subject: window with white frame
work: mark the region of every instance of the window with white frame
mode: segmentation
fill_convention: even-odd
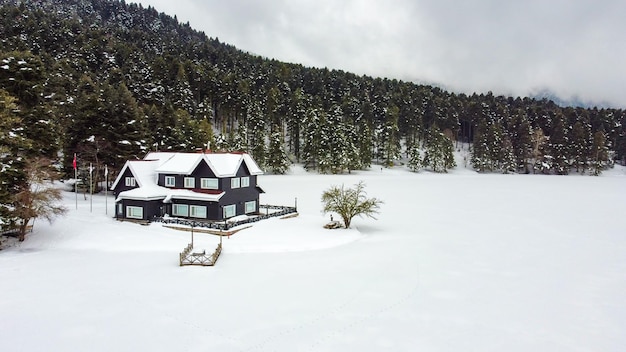
[[[188,205],[184,204],[173,204],[172,207],[172,215],[175,216],[179,216],[188,217],[189,215],[189,209]]]
[[[175,177],[173,176],[165,176],[165,186],[168,187],[175,187]]]
[[[128,218],[139,219],[143,219],[143,209],[142,207],[132,206],[127,206],[126,209],[126,217]]]
[[[117,207],[117,211],[118,215],[123,215],[123,205],[122,203],[118,203]]]
[[[256,201],[247,201],[249,202],[245,202],[245,212],[246,214],[256,212]]]
[[[190,215],[191,217],[200,218],[206,218],[207,216],[207,208],[208,207],[204,206],[191,205],[190,208]]]
[[[195,178],[193,177],[185,177],[184,180],[184,187],[187,188],[194,188],[195,186]]]
[[[232,217],[236,215],[236,205],[228,205],[223,207],[223,216],[225,219],[228,218]]]
[[[201,188],[204,189],[217,189],[219,188],[218,179],[216,178],[201,178]]]
[[[235,177],[237,178],[231,178],[231,189],[241,188],[240,187],[240,178]]]
[[[241,177],[241,179],[240,184],[242,188],[245,187],[249,187],[250,185],[250,177],[246,176],[247,177]]]
[[[136,181],[134,177],[126,177],[125,180],[125,185],[129,187],[135,187],[136,185]]]

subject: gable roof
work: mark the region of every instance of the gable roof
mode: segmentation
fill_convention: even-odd
[[[187,175],[191,174],[202,161],[206,163],[215,175],[217,177],[230,177],[235,176],[242,163],[244,163],[251,175],[258,175],[263,174],[263,172],[249,154],[225,153],[172,153],[174,154],[161,164],[158,167],[155,171],[158,173],[177,174],[182,174]],[[152,153],[145,157],[150,157]]]
[[[152,184],[156,184],[157,176],[155,170],[158,164],[153,160],[128,160],[125,164],[112,185],[110,189],[115,189],[117,185],[122,178],[126,170],[130,169],[131,172],[137,183],[138,187],[143,187],[148,186]]]

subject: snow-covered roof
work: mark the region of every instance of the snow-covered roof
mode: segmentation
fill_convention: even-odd
[[[165,188],[154,184],[155,185],[150,185],[136,188],[125,191],[119,193],[118,197],[116,199],[116,203],[122,199],[143,200],[156,200],[163,199],[168,196],[170,189]]]
[[[161,165],[168,160],[178,153],[172,152],[149,152],[144,158],[143,160],[154,160],[158,161],[158,165],[160,166]]]
[[[188,175],[192,173],[202,159],[203,154],[199,153],[176,153],[160,165],[157,169],[157,173],[176,174],[181,174]]]
[[[130,169],[139,187],[144,187],[152,185],[156,185],[157,181],[157,175],[155,170],[158,165],[158,160],[128,160],[118,175],[118,176],[111,187],[114,190],[118,183],[122,178],[126,170]]]
[[[235,176],[242,163],[246,165],[251,175],[259,175],[264,173],[249,154],[233,153],[172,153],[172,155],[156,169],[156,173],[179,174],[187,175],[192,173],[201,161],[205,161],[217,177],[230,177]]]
[[[218,202],[225,192],[215,193],[207,193],[195,192],[190,190],[184,189],[171,189],[169,193],[162,202],[169,203],[173,199],[197,200],[202,201],[207,201]]]

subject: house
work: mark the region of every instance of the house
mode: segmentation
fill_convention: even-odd
[[[122,219],[149,220],[155,217],[168,216],[204,220],[222,220],[245,214],[253,214],[259,212],[259,197],[263,190],[257,185],[257,176],[264,173],[249,154],[241,153],[185,153],[151,152],[142,160],[127,161],[121,170],[111,188],[116,198],[115,218]]]

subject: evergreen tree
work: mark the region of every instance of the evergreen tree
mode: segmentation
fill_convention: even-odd
[[[417,172],[423,168],[423,161],[421,157],[420,149],[418,144],[416,141],[410,146],[408,156],[409,154],[409,160],[407,165],[410,170],[414,172]]]
[[[321,118],[322,112],[313,108],[307,111],[304,121],[303,146],[303,160],[307,168],[316,168],[320,157],[320,153],[322,136],[321,132],[322,128],[322,122],[325,121]]]
[[[509,137],[505,136],[503,139],[502,146],[499,152],[500,168],[503,173],[516,172],[518,164],[515,157],[513,145]]]
[[[362,136],[357,132],[357,127],[350,123],[343,123],[342,126],[344,130],[343,134],[346,138],[346,150],[344,150],[347,160],[346,167],[350,173],[351,170],[358,170],[364,168],[363,159],[360,153],[360,147]],[[369,160],[366,165],[369,166]]]
[[[490,149],[490,143],[489,136],[487,133],[487,126],[485,120],[480,120],[475,132],[474,137],[474,142],[472,146],[471,153],[471,162],[475,170],[479,172],[485,172],[492,171],[491,164],[491,157],[489,153]]]
[[[533,173],[541,173],[545,174],[550,172],[552,169],[552,156],[546,153],[546,148],[547,142],[549,138],[545,135],[542,129],[538,127],[534,129],[532,137],[532,141],[533,149],[532,153],[533,157]]]
[[[608,163],[609,159],[606,137],[603,131],[599,130],[593,134],[593,141],[591,151],[592,151],[590,168],[592,175],[596,176],[600,175],[603,170],[607,168]]]
[[[510,139],[516,164],[516,169],[526,173],[530,172],[529,167],[532,149],[532,129],[527,116],[524,111],[519,110],[513,121],[512,134]]]
[[[429,130],[425,154],[423,161],[423,166],[430,166],[434,172],[445,172],[456,165],[453,154],[453,148],[452,141],[441,132],[436,123]]]
[[[258,103],[252,101],[247,108],[246,116],[247,116],[248,143],[251,154],[259,166],[263,168],[265,166],[267,157],[266,144],[266,136],[264,116]]]
[[[229,134],[229,140],[230,150],[236,152],[248,152],[247,139],[247,132],[245,126],[239,125],[236,131]]]
[[[570,141],[568,146],[570,150],[569,153],[573,158],[572,162],[577,172],[581,172],[584,173],[588,165],[588,158],[590,153],[589,144],[591,138],[589,130],[589,126],[584,124],[580,121],[576,121],[572,128],[571,133]]]
[[[382,127],[381,133],[379,135],[381,149],[379,152],[383,161],[383,164],[389,167],[393,166],[395,160],[399,159],[401,156],[401,147],[400,143],[398,122],[399,114],[399,108],[394,105],[387,109],[385,116],[386,119]]]
[[[0,168],[3,172],[0,172],[0,229],[4,226],[11,227],[15,227],[16,216],[15,212],[19,205],[15,195],[21,192],[28,187],[27,177],[25,170],[27,166],[26,157],[32,153],[33,143],[24,136],[24,128],[19,117],[16,113],[19,109],[17,103],[17,99],[4,90],[0,88]]]
[[[284,145],[280,131],[275,131],[271,133],[269,140],[268,155],[266,163],[266,167],[274,174],[284,174],[289,168],[290,163],[287,155],[283,147]]]
[[[567,147],[568,143],[563,115],[557,115],[554,119],[552,130],[548,143],[548,148],[549,152],[552,157],[552,167],[557,175],[565,175],[569,173],[570,165],[569,151]]]

